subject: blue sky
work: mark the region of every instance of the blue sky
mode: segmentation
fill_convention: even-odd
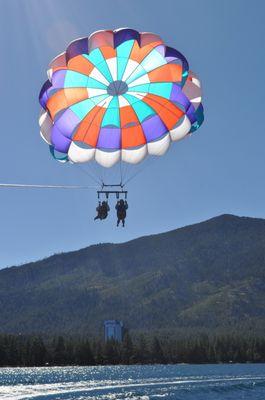
[[[50,60],[65,49],[68,43],[75,38],[88,35],[96,30],[128,26],[141,31],[151,31],[160,35],[167,44],[180,50],[188,59],[191,67],[199,76],[203,84],[205,123],[193,136],[173,145],[166,155],[151,162],[129,185],[129,211],[126,229],[116,228],[114,211],[105,223],[93,223],[97,198],[94,190],[84,191],[0,189],[0,223],[1,253],[0,268],[44,257],[57,252],[77,249],[93,243],[125,241],[135,237],[169,230],[225,213],[265,218],[264,201],[265,139],[263,122],[264,108],[264,43],[265,27],[264,23],[265,5],[264,1],[224,0],[190,0],[186,2],[175,0],[156,1],[152,0],[103,0],[99,1],[81,0],[0,0],[0,74],[1,136],[0,181],[17,183],[94,185],[88,176],[73,165],[61,165],[51,159],[47,147],[39,136],[38,117],[39,111],[38,92],[46,77],[46,69]]]

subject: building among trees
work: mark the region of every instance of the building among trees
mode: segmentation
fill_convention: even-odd
[[[104,322],[104,338],[105,342],[110,341],[108,340],[113,340],[117,342],[121,342],[123,338],[123,323],[122,321],[114,320],[107,320],[105,321]]]

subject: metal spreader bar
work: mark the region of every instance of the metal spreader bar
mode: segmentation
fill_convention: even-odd
[[[124,196],[125,199],[127,199],[127,197],[128,191],[124,190],[124,184],[121,183],[117,184],[108,184],[102,183],[101,190],[98,190],[97,192],[99,201],[101,195],[105,196],[107,200],[110,197],[108,196],[113,194],[117,196],[116,197],[118,200],[119,198]],[[113,190],[113,188],[117,188],[117,190]],[[106,189],[109,188],[111,189]]]
[[[128,191],[122,190],[99,190],[98,192],[97,190],[98,198],[99,200],[100,198],[100,196],[103,195],[108,199],[110,194],[111,196],[112,194],[116,195],[116,198],[119,199],[119,198],[124,196],[125,199],[127,199],[127,195]]]
[[[121,183],[117,184],[108,184],[102,183],[101,187],[102,187],[103,190],[105,187],[120,187],[122,190],[124,186],[125,185]]]

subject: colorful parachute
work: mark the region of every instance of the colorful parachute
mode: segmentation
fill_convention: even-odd
[[[40,120],[41,137],[49,144],[52,155],[60,161],[79,163],[95,160],[104,167],[110,167],[120,160],[129,163],[136,164],[143,160],[146,155],[161,155],[165,153],[171,142],[179,140],[199,128],[203,121],[203,107],[201,103],[201,85],[197,77],[190,71],[186,58],[178,51],[165,45],[159,36],[151,33],[140,33],[135,30],[125,28],[112,31],[108,30],[95,32],[91,36],[75,40],[68,47],[65,52],[56,57],[51,63],[48,72],[48,79],[42,87],[39,98],[42,109]]]

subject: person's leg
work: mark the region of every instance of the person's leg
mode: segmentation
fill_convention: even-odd
[[[119,226],[120,220],[118,217],[117,222],[117,226]]]
[[[99,215],[97,215],[94,219],[94,221],[98,219],[99,219]]]
[[[123,219],[122,222],[123,228],[125,225],[125,219]]]

